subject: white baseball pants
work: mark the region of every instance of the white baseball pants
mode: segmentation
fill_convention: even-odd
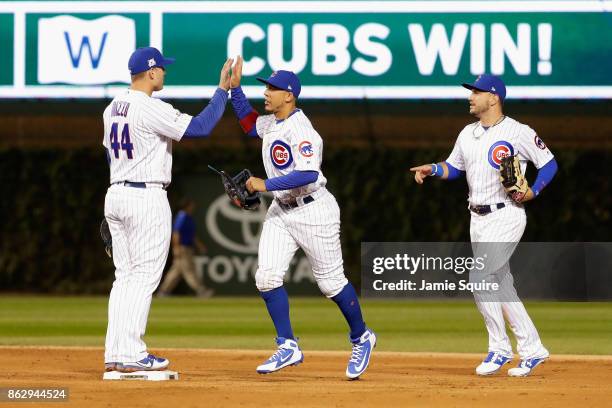
[[[146,345],[142,339],[145,333],[152,295],[159,284],[168,255],[171,236],[171,212],[165,189],[152,187],[138,188],[112,184],[107,191],[105,203],[105,216],[108,222],[112,237],[113,251],[113,261],[116,269],[114,283],[110,294],[108,312],[108,323],[105,347],[105,362],[133,362],[141,360],[148,355]]]
[[[537,330],[517,294],[510,269],[509,260],[522,236],[526,226],[526,215],[524,209],[516,205],[509,204],[505,207],[485,215],[471,214],[470,234],[475,256],[481,256],[487,252],[486,269],[482,273],[470,274],[470,280],[474,281],[484,279],[489,282],[497,282],[500,286],[499,291],[494,293],[480,292],[474,292],[476,304],[483,317],[489,336],[489,351],[498,352],[508,357],[512,357],[512,347],[505,328],[505,316],[517,340],[517,351],[522,359],[548,357],[549,353],[542,344]]]
[[[303,249],[313,268],[313,274],[319,288],[324,295],[330,298],[338,294],[348,282],[344,274],[342,254],[340,240],[340,210],[334,196],[325,190],[312,202],[290,210],[283,210],[274,199],[266,216],[259,244],[258,269],[255,278],[257,288],[261,291],[267,291],[283,286],[283,281],[291,260],[299,247]]]

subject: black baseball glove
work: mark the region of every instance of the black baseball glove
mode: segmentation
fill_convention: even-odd
[[[246,187],[246,182],[252,175],[248,169],[244,169],[235,176],[231,176],[224,171],[220,171],[211,166],[207,166],[221,176],[222,181],[224,188],[232,203],[241,208],[247,210],[256,210],[259,206],[261,202],[259,192],[250,193]]]
[[[104,218],[101,223],[100,228],[100,235],[105,247],[105,250],[107,254],[111,259],[112,257],[112,238],[106,218]]]

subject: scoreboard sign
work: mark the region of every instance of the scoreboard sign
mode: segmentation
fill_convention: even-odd
[[[0,6],[0,98],[108,98],[125,88],[130,80],[126,62],[134,48],[152,45],[178,60],[169,70],[166,89],[160,95],[175,98],[209,98],[218,82],[219,70],[226,57],[244,55],[244,89],[249,97],[262,97],[262,89],[255,80],[255,76],[268,76],[273,70],[286,69],[299,73],[303,86],[301,98],[445,99],[465,98],[467,91],[457,85],[485,72],[501,75],[509,86],[507,98],[612,98],[612,32],[611,1],[196,1],[1,1]]]

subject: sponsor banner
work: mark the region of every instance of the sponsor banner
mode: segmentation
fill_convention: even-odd
[[[15,19],[12,37],[14,66],[13,82],[7,85],[0,79],[0,97],[110,97],[119,92],[128,81],[126,56],[137,46],[152,45],[177,58],[167,78],[167,88],[159,95],[177,98],[199,98],[213,94],[217,83],[219,69],[226,56],[245,56],[243,83],[248,96],[262,98],[263,89],[254,77],[269,75],[273,70],[289,69],[299,74],[303,84],[301,98],[416,98],[434,99],[465,98],[469,93],[458,85],[484,72],[502,75],[509,86],[507,98],[612,98],[611,60],[607,56],[612,53],[610,15],[611,1],[522,2],[510,1],[397,1],[377,2],[355,1],[311,1],[295,2],[245,1],[141,2],[132,1],[86,2],[0,2],[0,13],[6,13]]]
[[[218,177],[214,176],[181,180],[181,191],[189,191],[197,206],[194,216],[197,234],[207,247],[207,253],[196,257],[196,271],[203,279],[207,287],[213,288],[218,295],[251,295],[257,293],[254,277],[257,270],[259,240],[266,213],[272,198],[271,193],[262,196],[262,205],[256,211],[245,211],[233,205],[225,193]],[[306,256],[300,249],[292,259],[285,277],[285,286],[291,295],[321,295],[312,273],[312,268]]]
[[[493,243],[445,242],[437,243],[427,242],[380,243],[362,243],[361,261],[362,275],[362,296],[376,298],[396,298],[413,299],[436,298],[477,298],[482,301],[501,302],[516,302],[520,298],[580,301],[612,300],[612,243],[549,242]]]

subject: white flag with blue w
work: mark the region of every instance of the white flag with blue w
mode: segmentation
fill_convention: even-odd
[[[130,55],[136,48],[135,25],[133,20],[126,17],[114,15],[91,20],[86,20],[70,16],[64,15],[50,18],[40,18],[38,25],[38,83],[43,84],[59,83],[81,85],[97,85],[117,82],[130,83],[130,77],[127,65]]]

